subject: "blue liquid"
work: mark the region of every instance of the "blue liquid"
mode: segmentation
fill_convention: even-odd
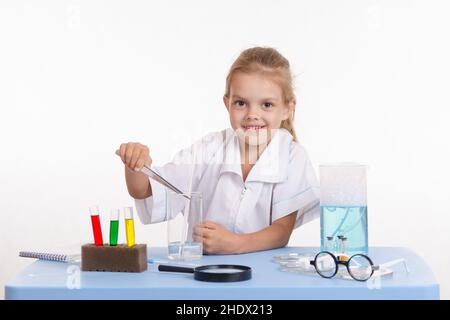
[[[338,236],[343,236],[347,238],[345,247],[346,247],[345,253],[351,255],[358,253],[368,254],[368,234],[367,211],[367,206],[321,206],[321,215],[320,219],[321,231],[321,250],[331,251],[340,253],[339,250],[339,241]],[[333,239],[327,241],[327,237],[333,237]]]

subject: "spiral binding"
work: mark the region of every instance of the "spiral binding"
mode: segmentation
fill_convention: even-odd
[[[36,252],[22,251],[18,253],[20,257],[34,258],[42,260],[56,261],[61,262],[67,262],[73,260],[73,258],[65,254],[46,253],[40,252]]]

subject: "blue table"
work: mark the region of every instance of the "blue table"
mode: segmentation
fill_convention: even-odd
[[[172,273],[160,273],[149,265],[149,271],[137,273],[81,272],[77,263],[72,264],[44,261],[36,261],[17,274],[5,287],[5,299],[171,299],[201,300],[230,299],[234,300],[247,299],[361,299],[439,299],[439,286],[431,270],[423,260],[409,249],[394,247],[372,247],[368,255],[378,264],[404,257],[411,273],[406,273],[400,264],[394,267],[394,274],[383,278],[378,282],[370,283],[339,279],[325,279],[315,274],[304,274],[281,272],[277,263],[271,261],[274,256],[282,253],[299,252],[317,252],[318,248],[292,247],[240,255],[206,256],[194,262],[198,264],[216,264],[221,263],[244,264],[253,267],[253,279],[244,282],[224,283],[216,283],[195,281],[192,274]],[[166,259],[166,248],[149,247],[149,258]]]

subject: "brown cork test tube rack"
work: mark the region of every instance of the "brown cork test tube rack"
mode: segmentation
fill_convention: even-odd
[[[81,247],[81,271],[88,271],[119,272],[142,272],[147,270],[147,248],[146,244],[136,244],[133,246],[129,247],[125,244],[119,244],[116,246],[102,245],[104,246],[97,246],[93,244],[86,244]]]

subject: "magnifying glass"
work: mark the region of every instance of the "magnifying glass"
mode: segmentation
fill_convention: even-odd
[[[158,268],[159,271],[170,272],[193,273],[195,280],[213,282],[232,282],[243,281],[251,279],[251,268],[247,266],[239,265],[234,265],[221,264],[217,265],[205,265],[192,268],[169,265],[159,265]]]

